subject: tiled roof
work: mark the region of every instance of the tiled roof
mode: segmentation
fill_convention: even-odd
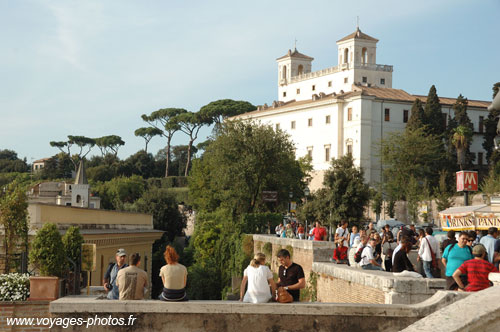
[[[341,39],[337,41],[337,43],[340,42],[352,39],[361,39],[373,41],[378,42],[378,39],[372,37],[364,33],[363,34],[359,28],[357,28],[356,31]]]
[[[405,101],[412,102],[417,98],[409,94],[405,91],[400,89],[385,88],[373,87],[368,87],[356,85],[352,86],[353,91],[362,91],[362,95],[367,95],[374,96],[381,99],[390,100]]]
[[[276,59],[276,60],[280,60],[289,57],[301,58],[309,60],[314,60],[314,58],[310,57],[299,52],[295,48],[293,52],[289,49],[287,54],[283,56]]]
[[[468,103],[469,108],[470,107],[481,108],[487,108],[491,103],[490,101],[470,100],[469,98]],[[451,105],[455,104],[456,100],[456,98],[439,97],[440,103],[443,105]],[[426,101],[427,96],[417,95],[413,96],[420,99],[424,102]]]

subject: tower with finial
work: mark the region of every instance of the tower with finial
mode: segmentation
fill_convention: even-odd
[[[88,208],[89,204],[90,188],[87,179],[83,160],[80,160],[79,167],[75,178],[75,182],[72,186],[71,195],[71,206],[76,207],[81,207]]]
[[[297,40],[295,38],[294,46],[294,50],[289,49],[287,54],[277,59],[278,67],[278,81],[280,85],[284,85],[288,83],[292,77],[297,76],[311,72],[313,58],[303,54],[298,51],[296,47]]]

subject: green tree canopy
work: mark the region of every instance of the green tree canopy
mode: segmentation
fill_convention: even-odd
[[[165,177],[168,177],[169,173],[170,154],[171,142],[173,136],[180,128],[176,118],[179,114],[186,113],[187,111],[181,108],[164,108],[153,112],[149,115],[143,114],[141,117],[144,121],[151,125],[154,128],[161,131],[163,136],[167,139],[167,144],[165,148],[166,153],[165,166]]]
[[[380,152],[383,165],[384,191],[395,200],[405,198],[405,189],[409,179],[412,175],[417,181],[422,182],[427,179],[432,188],[437,186],[439,176],[438,174],[439,170],[446,169],[448,164],[448,160],[445,153],[442,140],[437,136],[427,134],[424,128],[414,130],[401,133],[389,133],[386,139],[381,141]]]
[[[68,141],[51,141],[50,145],[59,149],[62,153],[66,153],[74,167],[75,172],[77,170],[80,160],[86,157],[91,150],[95,144],[95,139],[83,136],[76,136],[68,135]],[[70,148],[74,146],[78,147],[76,153],[72,154]]]
[[[302,180],[304,174],[295,158],[294,147],[287,134],[279,130],[275,132],[272,127],[265,125],[259,125],[253,122],[230,121],[223,124],[215,139],[207,148],[202,158],[195,160],[189,181],[190,195],[195,209],[211,212],[220,207],[226,207],[238,215],[245,213],[273,211],[276,206],[272,203],[267,203],[262,200],[262,191],[277,191],[279,203],[283,209],[287,206],[289,192],[292,192],[295,198],[301,198],[305,184]]]
[[[104,136],[99,138],[95,138],[94,140],[96,145],[97,145],[101,152],[103,157],[104,157],[108,154],[112,154],[116,157],[118,153],[119,148],[125,144],[125,143],[121,138],[120,136],[114,135],[107,135],[109,136]]]
[[[406,130],[414,130],[420,128],[422,128],[425,124],[425,115],[421,100],[417,98],[414,102],[411,109],[411,113],[410,117],[406,126]]]
[[[237,101],[230,99],[223,99],[214,101],[204,106],[200,109],[200,113],[205,117],[209,118],[211,123],[215,123],[215,127],[218,129],[226,118],[234,116],[248,112],[254,111],[256,107],[250,103],[246,101]]]
[[[157,128],[151,127],[143,127],[136,129],[134,133],[136,135],[134,136],[142,137],[145,141],[145,147],[144,151],[147,152],[148,145],[150,141],[153,137],[163,135],[163,131]]]
[[[16,152],[12,150],[5,149],[0,151],[0,173],[15,172],[25,172],[29,169],[25,159],[23,160],[19,158]]]
[[[61,277],[67,265],[64,248],[61,236],[55,224],[51,223],[46,223],[38,230],[34,239],[31,243],[31,249],[29,255],[31,263],[38,267],[42,276],[54,276]]]
[[[429,134],[440,136],[443,134],[446,128],[445,127],[443,115],[441,105],[437,93],[436,89],[434,85],[432,85],[429,91],[425,105],[424,111],[425,117],[424,123],[428,126],[426,130]]]

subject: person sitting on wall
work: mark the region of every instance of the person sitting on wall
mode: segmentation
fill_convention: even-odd
[[[276,290],[276,285],[273,278],[273,275],[269,268],[265,265],[266,261],[266,256],[262,253],[256,253],[249,266],[244,271],[244,275],[240,287],[240,301],[252,303],[264,303],[269,302],[272,298],[272,294],[274,294]],[[248,283],[248,288],[245,294],[245,288]]]
[[[160,276],[162,280],[164,288],[159,297],[160,300],[167,301],[186,301],[188,300],[185,289],[187,280],[187,271],[186,267],[178,262],[179,256],[173,247],[168,245],[164,253],[164,257],[167,264],[160,269]]]
[[[344,245],[344,241],[343,239],[339,239],[338,241],[337,239],[337,246],[335,249],[333,253],[333,261],[337,264],[345,264],[349,265],[348,257],[347,253],[348,251],[348,247]]]
[[[144,295],[147,290],[148,281],[148,277],[146,272],[138,267],[140,265],[140,261],[141,257],[139,253],[135,253],[130,256],[130,266],[122,269],[118,272],[116,280],[116,284],[119,289],[119,300],[140,300],[144,299]]]
[[[374,256],[375,251],[375,247],[377,243],[377,241],[374,237],[369,240],[368,244],[363,250],[361,254],[361,258],[360,265],[362,269],[369,270],[382,270],[381,266],[380,265],[376,260]]]
[[[487,259],[487,252],[483,244],[478,244],[472,248],[474,259],[468,260],[463,263],[453,274],[453,278],[458,286],[458,290],[461,291],[473,292],[485,289],[491,286],[488,277],[489,273],[494,272],[498,272],[498,269],[491,263]],[[468,283],[466,288],[461,278],[461,274],[466,274]]]
[[[285,290],[292,295],[294,301],[300,301],[300,289],[305,288],[306,285],[304,272],[301,266],[297,264],[292,262],[289,251],[285,249],[281,249],[277,255],[279,263],[281,264],[278,271],[278,280],[277,287],[284,287]]]
[[[120,248],[115,255],[116,263],[109,264],[108,268],[104,276],[103,280],[103,284],[106,290],[108,290],[107,299],[113,300],[114,299],[119,299],[119,290],[116,284],[116,280],[119,270],[128,267],[128,264],[124,263],[126,262],[127,254],[125,250]]]

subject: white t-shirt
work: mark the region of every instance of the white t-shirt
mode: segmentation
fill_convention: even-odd
[[[345,237],[344,242],[344,246],[347,247],[348,247],[349,244],[348,244],[347,240],[346,240],[349,233],[347,228],[345,229],[341,228],[343,227],[338,227],[336,230],[336,234],[340,237]]]
[[[368,245],[363,249],[361,257],[360,266],[371,264],[371,260],[375,259],[374,258],[373,253],[373,248],[369,245]]]
[[[272,273],[267,266],[261,265],[256,268],[250,265],[244,270],[244,274],[248,279],[248,286],[246,294],[244,295],[243,302],[256,303],[264,303],[268,302],[271,298],[271,293],[269,284],[268,280],[274,278]]]
[[[432,261],[432,255],[430,250],[431,247],[433,252],[436,256],[436,258],[440,258],[440,253],[439,244],[437,240],[434,236],[430,235],[426,235],[426,237],[421,240],[420,247],[418,253],[419,256],[421,257],[423,261],[428,261],[428,262]],[[429,247],[430,244],[430,248]]]

